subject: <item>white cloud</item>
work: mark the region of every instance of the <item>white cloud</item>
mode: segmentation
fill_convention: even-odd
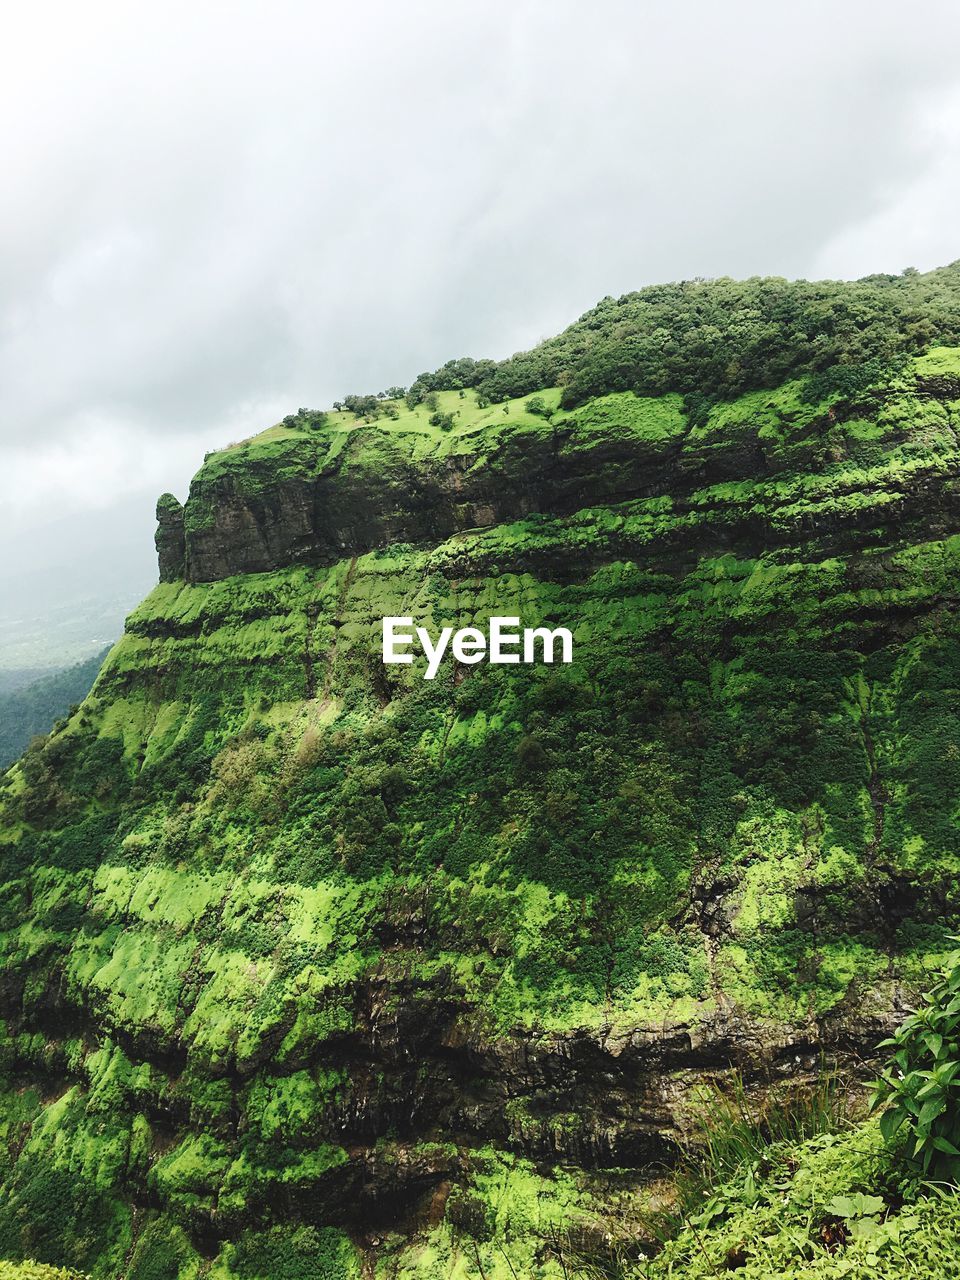
[[[960,167],[959,9],[949,0],[931,0],[921,21],[894,0],[813,1],[801,9],[752,0],[667,6],[650,0],[494,0],[471,6],[440,0],[361,0],[350,7],[304,0],[138,6],[118,0],[48,1],[10,11],[0,52],[0,142],[5,168],[0,224],[0,494],[10,528],[110,504],[112,494],[183,492],[204,451],[274,420],[290,407],[324,404],[346,392],[402,382],[456,354],[502,355],[557,330],[599,298],[663,279],[716,274],[856,274],[952,260]]]
[[[878,196],[876,206],[862,221],[854,222],[825,244],[816,257],[815,273],[827,276],[860,275],[878,271],[898,271],[910,265],[925,270],[960,258],[960,236],[957,229],[957,211],[960,206],[960,87],[953,86],[917,111],[913,121],[913,135],[917,154],[923,157],[923,168],[914,180],[904,186],[893,172]]]
[[[171,473],[186,477],[196,468],[200,438],[194,435],[158,436],[148,431],[98,420],[92,415],[79,415],[72,420],[73,433],[47,441],[35,438],[4,449],[4,467],[0,477],[0,506],[6,519],[29,520],[39,511],[62,517],[86,510],[103,510],[133,492],[152,493]]]

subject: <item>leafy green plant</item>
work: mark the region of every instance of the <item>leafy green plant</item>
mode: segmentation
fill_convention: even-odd
[[[948,957],[941,977],[924,996],[919,1008],[904,1020],[895,1033],[878,1047],[892,1050],[888,1063],[873,1087],[872,1109],[886,1107],[880,1118],[881,1131],[888,1143],[905,1136],[904,1151],[907,1164],[927,1178],[957,1182],[960,1178],[960,949]]]
[[[838,1195],[833,1197],[825,1207],[828,1214],[845,1222],[851,1238],[858,1240],[868,1240],[873,1238],[879,1230],[881,1218],[887,1207],[885,1201],[877,1196],[858,1192],[847,1195]]]

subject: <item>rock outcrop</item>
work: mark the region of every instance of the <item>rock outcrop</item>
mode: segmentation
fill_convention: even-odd
[[[159,577],[161,582],[173,581],[182,578],[186,570],[186,554],[183,506],[175,496],[166,492],[158,500],[156,510],[157,527],[155,541],[158,557]]]
[[[670,517],[621,548],[622,554],[693,553],[727,546],[749,556],[815,539],[849,551],[898,537],[943,535],[955,529],[960,508],[960,454],[950,417],[954,386],[950,376],[921,376],[902,389],[864,394],[855,400],[810,405],[797,399],[795,389],[755,394],[717,414],[723,422],[690,423],[676,395],[653,399],[618,393],[548,420],[528,414],[520,402],[477,412],[469,430],[424,438],[425,410],[365,425],[348,414],[331,415],[323,428],[270,433],[210,457],[193,482],[185,508],[165,494],[157,508],[161,579],[206,582],[300,564],[324,565],[398,543],[431,547],[461,532],[505,525],[531,517],[562,517],[597,508]],[[904,467],[905,451],[933,444]],[[857,501],[837,502],[836,496],[857,491]]]

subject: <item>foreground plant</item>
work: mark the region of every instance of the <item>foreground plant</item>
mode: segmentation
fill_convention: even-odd
[[[892,1050],[888,1063],[873,1087],[872,1108],[885,1108],[880,1118],[881,1133],[888,1142],[901,1141],[908,1168],[925,1179],[955,1185],[960,1179],[960,981],[960,949],[948,955],[941,977],[924,996],[917,1010],[905,1019],[893,1036],[877,1047]]]

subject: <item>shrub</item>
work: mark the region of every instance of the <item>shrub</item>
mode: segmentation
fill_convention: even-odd
[[[286,415],[282,420],[282,425],[293,428],[310,428],[318,430],[325,426],[328,420],[328,414],[324,411],[300,407],[296,414]]]
[[[873,1088],[873,1108],[886,1107],[880,1118],[881,1131],[888,1144],[900,1140],[908,1167],[928,1178],[957,1182],[960,1178],[960,949],[948,957],[941,977],[923,997],[919,1007],[901,1023],[894,1035],[878,1047],[891,1049],[889,1060]]]
[[[343,409],[353,413],[355,417],[362,418],[368,416],[376,417],[380,409],[380,403],[376,395],[358,395],[353,394],[344,396],[341,402]]]

